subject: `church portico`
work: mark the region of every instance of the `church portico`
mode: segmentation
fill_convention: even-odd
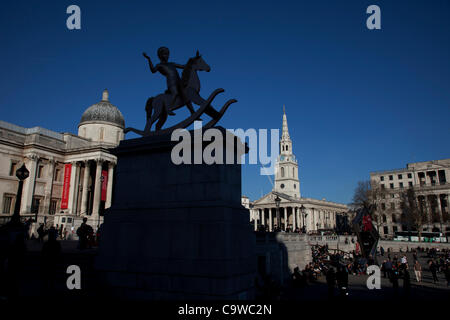
[[[250,218],[255,230],[271,232],[279,231],[304,232],[315,233],[324,230],[334,230],[336,226],[336,214],[345,214],[348,210],[347,206],[342,204],[316,199],[302,197],[300,191],[300,183],[298,171],[298,161],[293,153],[292,144],[288,130],[287,117],[283,107],[283,112],[282,133],[280,141],[280,151],[275,168],[275,180],[272,191],[256,201],[251,202],[249,207],[250,213]]]

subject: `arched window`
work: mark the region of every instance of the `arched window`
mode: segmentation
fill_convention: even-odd
[[[384,223],[388,220],[387,219],[386,215],[382,215],[382,220]]]
[[[285,173],[284,172],[284,167],[281,167],[281,177],[284,177]]]
[[[288,151],[288,146],[286,144],[286,151]]]

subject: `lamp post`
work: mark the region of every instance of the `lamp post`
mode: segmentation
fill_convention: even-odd
[[[29,170],[26,167],[24,163],[16,172],[16,176],[19,180],[19,182],[14,211],[13,215],[10,222],[12,225],[19,224],[20,224],[20,211],[22,194],[23,186],[23,181],[28,178],[29,174]]]
[[[279,228],[281,232],[281,228],[280,214],[279,209],[281,200],[278,196],[278,194],[275,199],[276,209],[277,224],[277,228]]]
[[[306,209],[302,203],[302,207],[301,205],[300,209],[302,216],[303,221],[302,230],[303,233],[306,233],[306,223],[305,225],[307,215],[309,215],[305,212],[306,210]]]

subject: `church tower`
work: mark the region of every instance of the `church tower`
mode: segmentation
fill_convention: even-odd
[[[278,157],[275,172],[275,178],[274,191],[286,194],[295,198],[300,198],[300,185],[298,175],[298,164],[294,154],[292,152],[292,142],[289,135],[288,128],[287,119],[284,106],[283,107],[283,114],[282,133],[280,141],[280,154]]]

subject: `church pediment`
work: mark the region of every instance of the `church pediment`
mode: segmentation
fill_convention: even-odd
[[[273,204],[275,203],[275,199],[277,196],[278,195],[281,200],[281,203],[286,202],[291,202],[297,200],[285,194],[278,192],[270,192],[259,199],[254,201],[253,204],[256,205]]]

